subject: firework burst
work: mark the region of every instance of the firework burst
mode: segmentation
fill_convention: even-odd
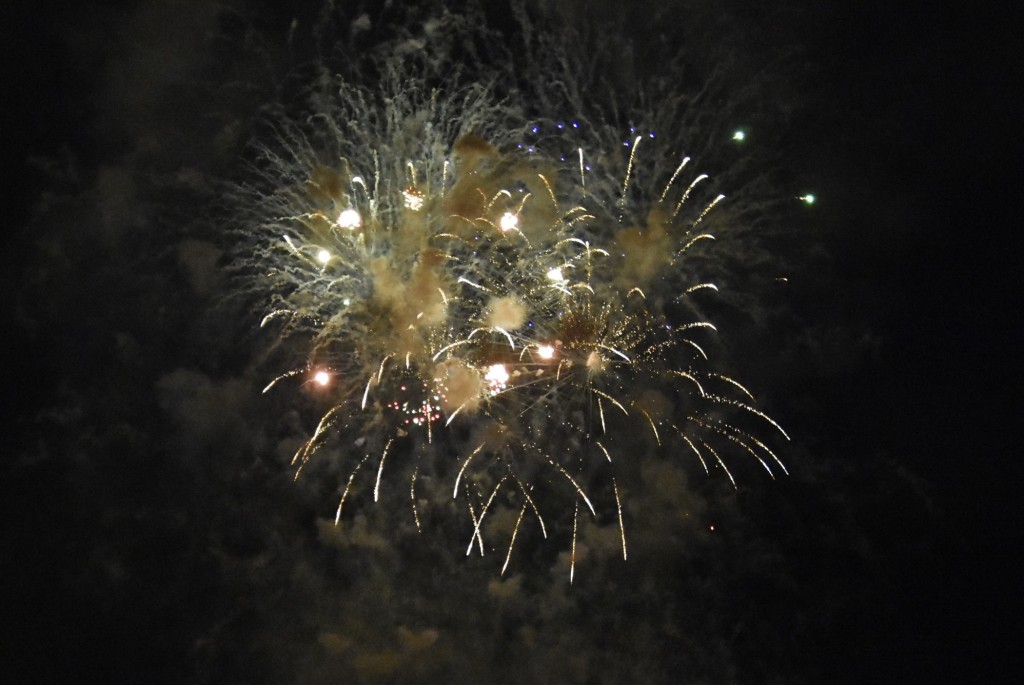
[[[294,455],[295,475],[332,444],[343,463],[334,520],[340,526],[357,492],[377,500],[384,482],[407,483],[411,518],[419,529],[423,507],[439,495],[456,501],[468,515],[467,553],[489,549],[484,536],[505,533],[502,574],[509,564],[521,527],[532,523],[547,538],[559,499],[572,511],[572,568],[578,516],[600,517],[618,527],[622,556],[629,555],[624,491],[616,478],[618,462],[635,460],[638,443],[650,443],[672,459],[691,459],[708,473],[719,469],[734,484],[730,458],[742,453],[773,476],[786,470],[769,441],[788,437],[741,383],[716,371],[707,353],[716,328],[690,303],[718,289],[691,272],[688,259],[711,248],[717,207],[728,203],[672,137],[582,117],[560,121],[531,115],[523,93],[497,96],[493,78],[437,83],[398,58],[380,58],[373,89],[341,76],[320,76],[303,118],[279,116],[257,151],[250,183],[241,189],[248,288],[267,304],[261,325],[286,349],[305,349],[303,360],[271,380],[264,391],[304,384],[327,404],[319,422]]]

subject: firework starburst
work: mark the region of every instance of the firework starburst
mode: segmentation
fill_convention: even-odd
[[[668,459],[688,459],[735,482],[729,463],[736,453],[753,459],[773,476],[785,470],[768,437],[789,438],[740,382],[717,371],[708,351],[716,329],[691,302],[718,289],[691,271],[688,258],[713,248],[716,208],[727,202],[674,137],[635,128],[627,132],[599,117],[558,120],[537,116],[483,79],[438,83],[396,58],[381,58],[372,89],[344,77],[321,77],[302,118],[280,116],[259,147],[250,183],[239,194],[247,209],[243,235],[249,248],[247,286],[267,304],[261,323],[287,350],[302,346],[305,358],[270,381],[265,390],[307,384],[328,407],[293,457],[296,476],[331,443],[343,463],[334,523],[344,525],[346,508],[359,490],[378,500],[382,482],[397,478],[407,481],[412,521],[420,528],[422,503],[438,496],[454,500],[469,514],[468,552],[488,550],[484,540],[495,510],[511,511],[502,571],[508,566],[520,528],[532,520],[546,538],[560,499],[574,512],[570,547],[575,550],[576,516],[600,516],[618,526],[623,558],[628,555],[627,526],[616,464],[635,459],[638,441],[659,447]]]

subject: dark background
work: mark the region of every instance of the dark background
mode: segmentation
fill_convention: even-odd
[[[783,155],[798,185],[820,197],[788,249],[790,284],[772,317],[740,344],[738,355],[771,393],[772,410],[797,439],[786,483],[756,483],[733,500],[713,486],[690,486],[709,502],[705,519],[733,523],[733,537],[678,543],[684,552],[634,593],[634,560],[591,572],[608,585],[588,588],[586,568],[572,590],[548,588],[548,575],[524,579],[516,607],[500,603],[491,568],[461,569],[459,552],[416,548],[428,542],[389,540],[360,561],[319,532],[312,493],[292,483],[269,437],[251,437],[282,408],[262,403],[249,335],[203,314],[223,282],[188,221],[190,207],[173,205],[151,180],[198,155],[212,174],[223,164],[209,150],[218,126],[193,114],[205,95],[187,86],[192,77],[217,72],[222,83],[247,82],[247,60],[219,51],[246,26],[275,37],[307,9],[219,8],[200,3],[18,3],[4,10],[7,236],[3,252],[5,342],[4,395],[3,662],[18,682],[526,682],[630,682],[1019,682],[1015,653],[1021,645],[1020,516],[1013,498],[1021,482],[1017,380],[1019,136],[1015,92],[1020,82],[1016,19],[989,8],[793,2],[772,5],[668,3],[678,20],[651,27],[644,2],[627,9],[614,44],[660,36],[712,45],[721,35],[745,61],[791,49],[797,56],[784,98],[793,99]],[[208,94],[214,111],[256,109],[268,93],[260,84]],[[624,11],[602,1],[579,15],[584,24]],[[573,666],[609,655],[617,655],[619,671]],[[679,603],[670,625],[650,618],[667,602]],[[441,656],[427,657],[431,629]],[[503,8],[494,3],[488,14],[500,24]]]

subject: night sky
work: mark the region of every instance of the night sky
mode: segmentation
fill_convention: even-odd
[[[1013,90],[1021,75],[1012,18],[976,8],[898,8],[887,2],[827,3],[564,2],[563,13],[610,54],[628,55],[637,80],[664,68],[663,51],[685,45],[694,65],[680,89],[727,57],[732,79],[770,79],[759,100],[727,109],[776,160],[778,193],[814,192],[819,201],[778,217],[773,264],[789,281],[747,293],[752,310],[709,312],[727,331],[729,361],[793,437],[783,456],[791,476],[774,481],[749,468],[734,492],[727,481],[647,455],[635,482],[660,483],[636,493],[629,512],[633,549],[625,562],[594,537],[570,587],[565,569],[565,542],[527,536],[511,573],[499,578],[501,552],[467,559],[465,521],[439,517],[419,535],[397,530],[408,511],[383,503],[359,511],[351,534],[330,527],[336,474],[326,468],[294,483],[282,444],[315,426],[318,414],[300,401],[259,392],[278,370],[267,366],[258,313],[230,304],[232,240],[210,219],[223,209],[206,190],[233,176],[269,105],[284,97],[314,53],[301,43],[318,20],[318,3],[143,2],[16,3],[3,9],[7,226],[3,258],[5,325],[3,482],[3,670],[17,682],[320,683],[812,683],[1021,682],[1014,653],[1023,645],[1020,513],[1012,500],[1024,475],[1019,456],[1018,211],[1021,149]],[[337,2],[346,17],[367,13],[382,32],[401,20],[410,33],[432,11]],[[481,12],[492,28],[515,32],[507,6],[489,1]],[[734,279],[738,291],[760,282],[750,270]]]

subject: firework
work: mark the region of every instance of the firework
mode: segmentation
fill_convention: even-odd
[[[623,558],[628,555],[625,491],[616,478],[618,462],[635,460],[638,441],[661,449],[666,458],[691,459],[706,471],[720,470],[735,485],[728,458],[743,453],[773,475],[786,471],[768,436],[788,437],[738,381],[717,372],[707,353],[716,328],[688,304],[718,289],[690,272],[689,257],[709,250],[716,208],[727,201],[679,146],[661,140],[654,130],[626,131],[599,118],[554,120],[536,116],[482,82],[436,84],[394,59],[382,61],[373,89],[341,77],[321,77],[305,118],[280,117],[258,151],[251,183],[243,189],[252,288],[268,306],[261,324],[289,348],[301,344],[305,358],[270,381],[265,390],[305,384],[328,404],[318,423],[294,455],[295,476],[328,445],[336,445],[343,463],[334,520],[340,526],[357,490],[379,498],[383,482],[407,481],[411,518],[420,528],[422,502],[442,491],[468,514],[467,554],[488,549],[483,537],[497,529],[507,534],[502,573],[508,568],[521,527],[533,523],[545,538],[564,500],[573,514],[571,556],[574,569],[578,516],[600,517],[618,527]],[[489,526],[497,510],[513,512],[504,525]]]

